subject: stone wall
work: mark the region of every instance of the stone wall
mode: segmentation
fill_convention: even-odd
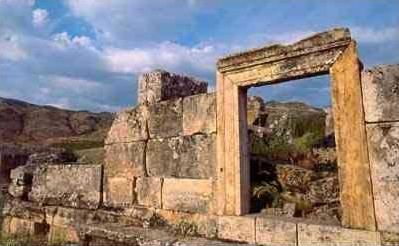
[[[104,204],[109,207],[124,208],[138,205],[140,206],[188,212],[208,213],[211,208],[210,202],[212,197],[212,181],[216,160],[216,98],[214,93],[206,93],[207,83],[157,70],[143,75],[139,80],[139,106],[120,112],[117,116],[105,142],[104,193]]]
[[[378,230],[399,233],[399,139],[399,65],[384,65],[362,72],[362,85],[364,106],[365,112],[366,128],[368,140],[369,155],[373,188],[375,210]]]
[[[42,204],[51,205],[58,205],[62,206],[80,208],[95,209],[99,207],[102,199],[102,165],[73,165],[61,164],[59,165],[55,165],[41,166],[35,169],[33,174],[32,189],[29,195],[29,200]]]

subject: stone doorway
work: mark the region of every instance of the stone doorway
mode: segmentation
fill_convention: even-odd
[[[335,114],[334,122],[337,147],[340,185],[340,198],[343,210],[342,225],[354,228],[375,230],[375,219],[370,174],[361,90],[360,78],[361,64],[358,59],[355,41],[352,40],[348,29],[334,29],[334,30],[316,35],[291,45],[285,46],[276,45],[248,51],[223,58],[218,61],[217,85],[217,174],[215,203],[217,215],[244,215],[250,212],[250,178],[246,111],[247,89],[253,86],[259,86],[277,83],[325,74],[331,74],[331,89],[333,110]]]

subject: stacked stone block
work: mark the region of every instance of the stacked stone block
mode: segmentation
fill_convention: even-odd
[[[399,115],[399,65],[386,65],[384,66],[379,66],[371,70],[367,70],[362,73],[362,86],[366,125],[372,181],[373,187],[374,203],[378,230],[390,232],[399,233],[399,198]]]
[[[100,206],[102,191],[102,166],[89,164],[85,165],[63,164],[57,165],[52,165],[36,167],[33,174],[32,189],[29,195],[29,200],[40,204],[60,206],[89,209],[96,209]]]
[[[139,104],[152,104],[158,102],[176,98],[180,98],[193,95],[207,92],[207,82],[199,80],[189,77],[181,75],[170,73],[166,71],[162,70],[154,70],[154,71],[147,73],[141,75],[139,79],[138,98]]]
[[[188,212],[207,213],[210,209],[210,203],[212,195],[212,181],[216,160],[216,99],[215,94],[206,94],[207,83],[190,78],[158,70],[142,75],[139,80],[139,106],[124,111],[118,114],[106,140],[106,157],[104,170],[104,204],[109,207],[125,207],[140,206]]]

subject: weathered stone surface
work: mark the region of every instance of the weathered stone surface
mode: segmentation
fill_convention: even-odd
[[[213,172],[216,157],[215,134],[210,135],[197,135],[164,139],[153,139],[148,142],[146,160],[148,174],[151,176],[174,177],[189,178],[208,178],[213,176],[214,170]]]
[[[139,142],[123,143],[119,143],[105,146],[105,176],[110,177],[123,177],[132,178],[135,176],[144,176],[145,172],[145,155],[146,141],[137,141]]]
[[[182,99],[163,101],[149,106],[148,127],[150,138],[162,138],[178,136],[182,135],[183,129],[183,114]]]
[[[351,244],[362,245],[380,245],[380,236],[379,232],[373,231],[358,230],[348,229],[341,227],[335,226],[306,224],[298,223],[298,245],[325,244],[343,244],[347,245]]]
[[[136,182],[136,188],[137,200],[138,204],[143,206],[157,208],[161,208],[162,202],[161,198],[162,184],[162,180],[161,178],[153,177],[141,177],[143,178],[138,178]]]
[[[255,217],[228,216],[221,216],[218,220],[218,237],[222,239],[232,240],[242,242],[255,243]]]
[[[34,222],[41,222],[45,220],[45,209],[41,206],[37,204],[34,204],[30,202],[22,201],[19,199],[7,199],[4,205],[4,207],[2,213],[3,216],[16,217],[21,219],[28,220]]]
[[[381,123],[379,124],[371,124],[367,125],[368,144],[373,185],[374,200],[377,223],[379,230],[399,233],[399,179],[399,123]]]
[[[276,218],[270,218],[256,217],[256,243],[264,245],[296,245],[297,241],[297,231],[296,224],[291,222],[287,222]]]
[[[60,226],[56,226],[52,225],[48,233],[48,241],[51,243],[58,244],[63,242],[76,243],[80,242],[79,236],[79,232],[73,227]]]
[[[383,232],[381,234],[381,245],[386,246],[399,245],[399,234],[395,233]]]
[[[148,110],[146,106],[137,106],[137,107],[125,110],[117,114],[117,115],[108,133],[108,135],[105,141],[106,144],[119,143],[125,143],[135,141],[146,140],[149,138],[147,128],[147,124]]]
[[[371,177],[367,144],[367,140],[363,106],[362,101],[361,82],[360,73],[361,69],[357,52],[356,42],[352,41],[331,68],[331,86],[333,111],[335,115],[335,137],[338,155],[340,188],[340,201],[343,209],[342,220],[342,225],[353,228],[372,230],[376,230],[376,221],[374,211]]]
[[[120,177],[107,177],[105,183],[105,187],[104,202],[106,206],[111,207],[128,207],[132,205],[135,200],[134,185],[134,178]]]
[[[170,210],[160,209],[156,209],[156,213],[170,225],[177,226],[183,222],[193,225],[195,225],[198,234],[204,236],[208,238],[213,238],[217,237],[218,225],[217,220],[218,222],[218,217],[214,215],[207,214],[191,213]]]
[[[310,182],[315,179],[316,176],[314,172],[310,170],[293,165],[276,165],[276,173],[277,179],[284,189],[290,190],[301,191],[303,192],[307,189]]]
[[[340,63],[345,63],[347,70],[345,74],[336,78],[339,84],[346,84],[347,81],[357,83],[355,74],[359,74],[359,64],[356,52],[355,43],[351,41],[350,33],[348,29],[339,28],[315,35],[287,46],[275,45],[251,50],[226,57],[218,60],[217,67],[217,147],[217,170],[223,170],[218,173],[216,188],[216,194],[219,214],[240,215],[249,212],[250,188],[248,154],[248,139],[245,107],[247,98],[246,88],[253,86],[258,86],[330,72],[331,66],[344,56],[349,57],[349,63],[346,59]],[[369,207],[370,203],[369,190],[362,189],[366,186],[361,185],[358,189],[366,192],[358,192],[354,194],[364,194],[364,199],[367,203],[366,210],[354,209],[354,213],[366,216],[356,216],[367,223],[374,219],[363,210],[372,211]],[[362,115],[355,102],[361,102],[360,93],[354,93],[352,98],[354,107],[350,108],[358,113],[358,115],[349,110],[348,115],[355,118]],[[353,148],[353,155],[357,156],[365,149]],[[365,122],[352,121],[352,125],[361,125]],[[362,170],[363,166],[358,165],[358,161],[355,166]],[[347,101],[347,97],[339,97],[340,104],[343,98]],[[352,142],[363,143],[356,138]],[[349,76],[345,77],[348,73],[354,77]],[[343,88],[344,93],[348,91]],[[348,185],[349,189],[353,187]]]
[[[332,136],[334,133],[334,114],[331,107],[328,107],[324,109],[326,114],[325,123],[325,136]]]
[[[10,174],[11,170],[26,163],[29,156],[29,154],[25,153],[18,148],[14,147],[4,147],[6,146],[0,148],[0,184],[1,186],[6,185],[11,181],[10,176]]]
[[[399,65],[381,65],[369,70],[364,71],[362,74],[362,81],[363,97],[365,112],[365,118],[367,122],[371,122],[392,121],[399,120]]]
[[[156,243],[160,241],[164,241],[168,246],[172,242],[176,241],[176,237],[159,230],[154,231],[139,227],[131,226],[125,226],[121,227],[119,223],[112,223],[110,224],[100,224],[86,225],[82,226],[82,233],[92,238],[92,242],[88,245],[124,245],[122,244],[131,245],[141,245],[140,242],[148,242],[148,245],[162,245]],[[96,240],[103,239],[99,242]]]
[[[216,132],[216,97],[215,93],[211,93],[207,94],[201,94],[184,98],[183,101],[183,135],[192,135],[200,133],[204,133],[207,134]]]
[[[276,207],[262,209],[261,211],[262,215],[272,216],[285,217],[290,217],[288,218],[294,217],[295,212],[296,208],[296,204],[294,203],[284,203],[283,207],[281,208],[274,208]]]
[[[6,217],[6,218],[3,222],[2,228],[2,232],[6,235],[22,235],[26,236],[35,234],[34,233],[34,222],[27,220],[14,217]]]
[[[164,209],[168,209],[186,212],[191,212],[206,213],[210,208],[210,201],[212,197],[212,185],[210,180],[190,179],[181,179],[165,178],[164,180],[162,194],[162,203]]]
[[[342,209],[339,202],[335,202],[335,203],[322,204],[322,205],[319,204],[311,209],[311,210],[306,211],[306,218],[317,221],[321,221],[329,223],[329,224],[340,225],[340,219],[342,216]]]
[[[52,148],[48,149],[45,149],[47,150],[37,152],[30,155],[27,161],[27,165],[33,166],[49,164],[54,164],[69,163],[76,162],[77,158],[76,157],[71,151],[67,151],[66,149],[58,148]]]
[[[154,70],[154,71],[140,75],[139,82],[138,102],[141,104],[150,104],[161,101],[180,97],[184,97],[201,93],[207,93],[207,82],[202,81],[189,77],[170,73],[166,71],[160,70]]]
[[[339,184],[338,177],[336,176],[330,176],[332,177],[328,177],[316,180],[311,182],[309,186],[309,192],[307,193],[307,197],[311,203],[316,204],[331,204],[337,202],[339,202]]]
[[[32,186],[32,190],[28,196],[31,200],[45,204],[69,206],[73,207],[95,209],[100,205],[101,198],[102,172],[102,166],[96,165],[50,165],[38,167],[35,171]]]
[[[12,180],[8,190],[10,194],[14,197],[18,198],[27,197],[28,194],[31,188],[31,186],[33,175],[35,168],[33,165],[23,165],[25,166],[20,166],[12,170],[11,171],[10,176],[11,180]]]
[[[309,55],[303,51],[307,50],[316,51],[314,50],[320,51],[324,47],[329,45],[333,46],[328,51],[334,50],[338,45],[345,46],[350,40],[350,33],[348,29],[344,28],[337,28],[325,32],[319,33],[295,43],[284,46],[282,45],[270,45],[234,54],[229,55],[218,60],[217,65],[222,72],[234,70],[238,70],[241,68],[252,67],[261,64],[259,60],[263,60],[263,63],[279,61],[284,59],[289,60],[288,55],[294,54],[297,52],[302,55]],[[283,66],[287,69],[292,69],[292,65],[290,66]],[[333,62],[326,59],[321,59],[327,62]],[[269,71],[268,71],[271,75],[273,74]]]
[[[265,111],[265,104],[262,98],[257,96],[252,96],[247,98],[247,122],[249,127],[252,126],[266,127],[267,114]]]

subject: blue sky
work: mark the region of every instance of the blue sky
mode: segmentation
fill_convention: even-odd
[[[331,1],[309,0],[187,0],[101,0],[0,0],[0,97],[16,98],[34,103],[52,105],[65,108],[98,111],[116,111],[136,104],[137,76],[142,73],[159,67],[173,72],[188,74],[209,81],[211,89],[214,88],[215,64],[218,57],[233,52],[272,43],[290,43],[317,32],[337,27],[349,27],[358,44],[360,56],[366,67],[382,64],[399,63],[399,0],[339,0]],[[265,99],[292,100],[301,100],[321,106],[329,104],[329,86],[327,77],[317,78],[296,83],[285,83],[278,86],[256,88],[250,93],[261,94]]]

